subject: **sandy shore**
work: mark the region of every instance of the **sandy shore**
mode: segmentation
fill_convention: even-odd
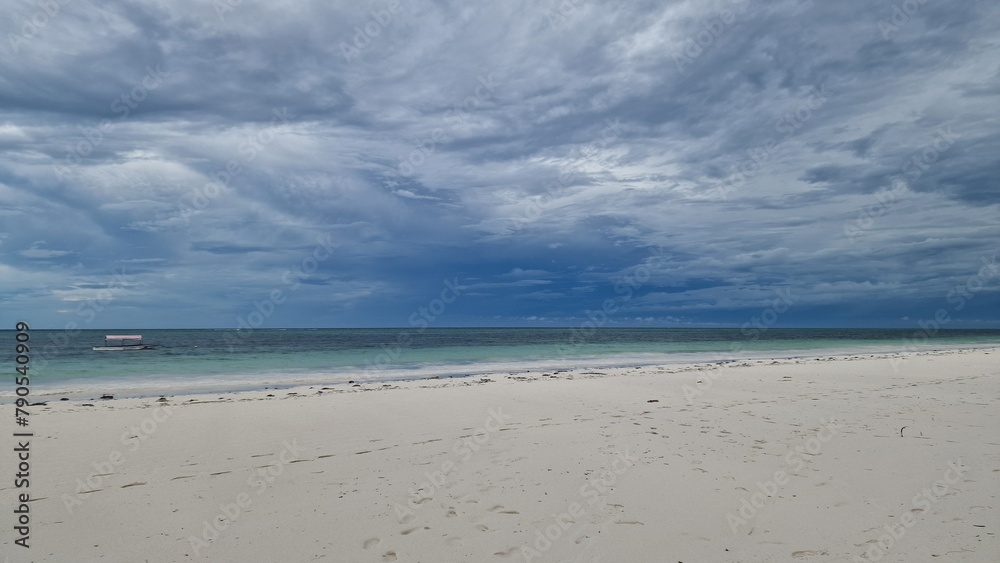
[[[581,562],[1000,561],[1000,349],[921,353],[902,360],[877,357],[745,362],[741,364],[516,374],[469,380],[437,380],[258,392],[232,395],[50,403],[32,408],[30,448],[30,550],[15,545],[15,514],[6,508],[0,544],[9,561],[280,561],[383,562],[576,561]],[[2,497],[7,508],[23,490],[13,486],[15,440],[6,432]]]

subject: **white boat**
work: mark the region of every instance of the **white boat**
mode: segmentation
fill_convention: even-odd
[[[142,335],[106,335],[104,346],[95,346],[92,350],[99,351],[113,351],[136,350],[154,350],[159,348],[159,345],[145,344],[142,341]]]

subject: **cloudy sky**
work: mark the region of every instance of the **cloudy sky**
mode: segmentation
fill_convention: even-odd
[[[607,326],[739,326],[766,313],[779,326],[914,326],[944,309],[948,327],[1000,327],[1000,234],[1000,5],[991,0],[698,1],[523,1],[379,0],[355,2],[280,2],[247,0],[49,1],[5,0],[0,42],[0,292],[8,325],[17,317],[42,327],[234,327],[256,310],[265,327],[407,326],[421,318],[431,326],[574,326],[595,315]]]

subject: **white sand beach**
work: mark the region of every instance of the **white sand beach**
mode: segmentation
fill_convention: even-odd
[[[188,397],[51,402],[32,414],[29,550],[16,545],[8,508],[1,546],[11,562],[41,561],[510,562],[666,562],[999,561],[1000,550],[1000,349],[920,353],[903,359],[870,356],[745,362],[741,364],[516,374],[479,379],[447,379]],[[5,507],[17,492],[7,478],[2,489]],[[4,448],[18,446],[7,432]]]

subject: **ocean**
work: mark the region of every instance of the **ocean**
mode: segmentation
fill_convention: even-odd
[[[745,359],[804,357],[836,353],[890,353],[962,347],[1000,346],[1000,330],[941,330],[931,337],[922,331],[874,329],[719,329],[625,328],[603,329],[556,328],[431,328],[425,329],[261,329],[246,331],[224,330],[30,330],[29,372],[33,398],[94,398],[106,393],[121,397],[193,393],[211,393],[311,385],[336,385],[356,381],[392,381],[438,377],[463,377],[489,374],[564,369],[730,361]],[[161,345],[157,351],[94,351],[91,347],[102,345],[104,334],[143,334],[145,343]],[[8,353],[4,356],[12,372],[15,365],[15,331],[0,331]],[[13,385],[0,386],[0,403],[14,400]]]

